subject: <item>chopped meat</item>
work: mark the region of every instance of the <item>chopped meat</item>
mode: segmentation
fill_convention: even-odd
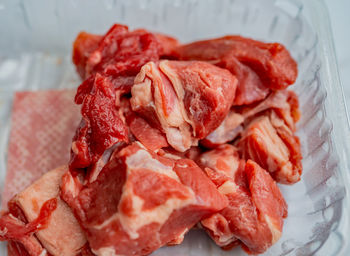
[[[198,166],[192,160],[176,160],[159,156],[143,147],[138,143],[133,143],[112,156],[111,160],[103,169],[95,181],[81,188],[76,188],[73,181],[71,186],[62,188],[62,196],[74,210],[76,215],[84,229],[93,252],[98,255],[146,255],[163,245],[180,238],[184,232],[193,226],[202,218],[223,209],[227,204],[226,199],[217,191],[215,187]]]
[[[298,99],[295,93],[287,90],[272,92],[267,98],[257,103],[245,106],[237,107],[232,108],[229,113],[219,127],[200,142],[206,147],[212,148],[222,144],[224,144],[235,139],[243,131],[244,127],[243,123],[246,123],[253,119],[258,115],[267,110],[272,109],[279,117],[283,119],[287,126],[294,132],[295,130],[295,123],[300,119],[300,112],[298,106]]]
[[[50,225],[51,217],[52,213],[56,210],[57,206],[57,198],[52,198],[43,202],[41,207],[37,209],[37,214],[33,220],[27,223],[25,223],[12,215],[11,212],[4,212],[0,218],[0,240],[4,241],[7,240],[16,242],[10,246],[13,252],[16,253],[19,251],[27,251],[28,255],[38,256],[47,251],[42,246],[37,239],[32,235],[41,231],[38,230],[46,229]]]
[[[268,93],[267,89],[278,90],[284,89],[295,82],[297,75],[297,64],[283,45],[276,43],[265,43],[238,36],[226,36],[220,38],[196,42],[181,46],[174,50],[173,56],[181,60],[198,60],[209,61],[215,64],[228,69],[237,77],[239,81],[237,91],[237,97],[235,98],[234,105],[249,104],[263,99]]]
[[[283,119],[287,126],[293,131],[295,131],[295,123],[300,119],[300,113],[298,99],[296,95],[293,91],[283,90],[284,91],[279,91],[271,93],[266,99],[258,103],[246,106],[239,107],[233,108],[245,118],[243,119],[250,119],[255,116],[267,110],[272,109],[279,117]]]
[[[155,35],[162,48],[161,53],[161,57],[166,57],[170,56],[175,49],[175,48],[179,46],[180,44],[177,39],[174,38],[164,34],[159,33],[155,33]]]
[[[132,85],[134,77],[140,70],[143,65],[150,61],[157,61],[160,56],[168,56],[179,44],[176,39],[166,35],[158,33],[151,33],[143,29],[129,31],[126,25],[114,24],[104,36],[81,32],[75,40],[73,47],[73,62],[76,66],[78,72],[82,79],[86,79],[91,75],[97,73],[103,73],[109,76],[116,88],[121,88],[128,93]]]
[[[260,77],[256,74],[252,68],[247,65],[242,63],[235,58],[233,54],[229,54],[222,58],[216,65],[224,68],[228,70],[238,78],[238,84],[235,97],[233,103],[234,106],[254,103],[254,102],[262,100],[269,94],[270,90],[267,86],[265,86]]]
[[[279,182],[287,184],[292,184],[300,180],[302,169],[301,160],[300,145],[299,140],[287,126],[285,125],[283,120],[278,118],[272,110],[270,115],[266,114],[256,118],[246,127],[241,139],[238,143],[242,156],[246,159],[251,159],[255,161],[264,168],[269,171],[274,178]]]
[[[242,124],[244,121],[244,117],[240,114],[231,109],[230,111],[224,120],[220,125],[218,128],[217,128],[201,141],[201,144],[209,148],[217,147],[219,145],[232,141],[243,131],[243,127]]]
[[[46,251],[32,233],[37,230],[35,228],[28,232],[25,224],[21,221],[12,216],[10,213],[1,216],[0,221],[0,240],[3,241],[9,240],[9,254],[18,255],[22,255],[21,252],[24,255],[41,256],[43,252],[47,252]],[[28,233],[23,233],[27,231]]]
[[[77,103],[82,103],[81,113],[83,118],[79,126],[73,139],[70,164],[70,169],[77,169],[90,167],[91,169],[90,176],[94,179],[98,174],[101,165],[103,166],[105,162],[100,163],[106,151],[119,143],[126,142],[128,141],[128,137],[126,125],[121,118],[116,103],[116,94],[112,84],[108,78],[98,74],[92,79],[88,79],[83,83],[88,83],[92,90],[84,91],[86,95],[79,94],[79,88],[76,98]]]
[[[203,138],[218,127],[228,113],[235,92],[236,84],[236,80],[229,72],[204,62],[184,62],[163,60],[158,63],[149,63],[142,67],[141,71],[136,78],[132,91],[131,105],[133,110],[143,116],[155,126],[159,127],[166,135],[168,143],[177,150],[183,152],[190,148],[192,145],[196,145],[198,140]]]
[[[250,253],[263,253],[280,238],[283,225],[283,219],[287,214],[287,206],[277,186],[268,173],[254,162],[248,159],[244,169],[241,167],[234,177],[230,177],[220,171],[213,170],[208,168],[205,169],[209,177],[216,185],[219,192],[226,196],[229,201],[229,205],[221,211],[201,221],[202,227],[206,229],[208,233],[218,245],[224,248],[231,248],[238,245],[238,239],[242,244],[243,249]],[[246,176],[248,183],[244,185],[241,172]]]
[[[126,25],[114,24],[105,35],[95,35],[81,32],[73,44],[73,61],[83,81],[77,89],[75,103],[81,106],[81,121],[71,144],[71,157],[69,165],[49,172],[29,187],[15,196],[8,204],[8,211],[0,214],[0,240],[8,240],[8,251],[10,256],[27,255],[35,256],[50,255],[84,256],[103,255],[148,255],[162,246],[180,244],[189,230],[197,224],[205,230],[218,246],[227,250],[239,245],[250,254],[263,253],[282,236],[283,218],[287,217],[287,205],[275,181],[290,184],[299,181],[302,169],[299,138],[295,136],[296,124],[300,117],[299,104],[296,94],[285,89],[297,79],[297,65],[285,48],[277,43],[265,43],[238,36],[230,36],[182,45],[174,38],[142,29],[130,31]]]
[[[158,151],[157,154],[163,156],[174,159],[190,159],[196,162],[197,163],[198,162],[198,158],[201,154],[202,153],[202,149],[200,147],[194,146],[184,152],[180,152],[171,147],[164,148]]]
[[[7,252],[8,256],[31,256],[22,244],[14,241],[8,241],[7,248],[8,251]]]
[[[84,32],[80,32],[75,40],[73,45],[73,49],[72,60],[76,67],[76,69],[81,78],[84,79],[90,75],[86,73],[86,67],[87,61],[91,53],[97,49],[100,42],[103,37],[99,35],[96,35]]]
[[[130,32],[126,26],[115,24],[110,29],[103,37],[100,41],[97,48],[89,54],[89,56],[86,62],[85,73],[84,79],[97,72],[103,72],[105,75],[113,77],[112,81],[116,88],[121,88],[126,91],[129,91],[134,77],[143,65],[150,61],[155,61],[159,59],[159,55],[161,50],[161,46],[155,35],[145,30],[137,30]],[[127,81],[130,83],[125,83]]]
[[[140,142],[147,148],[154,151],[169,146],[165,137],[157,128],[153,128],[153,127],[149,125],[147,121],[135,114],[130,114],[127,119],[128,121],[129,128],[131,132],[138,141]]]
[[[61,200],[59,194],[60,194],[59,189],[63,173],[67,173],[68,167],[64,166],[65,167],[58,168],[47,173],[29,187],[14,197],[11,202],[16,204],[23,212],[26,218],[29,222],[34,221],[38,216],[40,210],[46,201],[53,197],[57,202],[57,206],[52,213],[50,218],[45,227],[35,233],[37,238],[47,251],[53,255],[60,255],[75,256],[79,253],[81,248],[86,242],[85,236],[71,210],[64,201]]]
[[[240,168],[243,163],[244,165],[244,160],[240,159],[237,148],[229,144],[223,144],[216,148],[201,154],[198,161],[200,166],[204,168],[207,167],[219,172],[223,173],[229,177],[235,177],[237,172]]]

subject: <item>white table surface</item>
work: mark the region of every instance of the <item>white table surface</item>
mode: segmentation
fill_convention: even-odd
[[[338,63],[341,81],[343,85],[348,109],[350,108],[350,0],[325,0],[327,6],[329,11],[332,26],[335,45],[337,58],[338,58]]]

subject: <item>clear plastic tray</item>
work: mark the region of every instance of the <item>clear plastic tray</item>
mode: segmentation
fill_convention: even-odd
[[[5,174],[7,145],[10,126],[11,102],[14,90],[35,90],[53,88],[75,88],[79,82],[70,59],[71,44],[78,32],[82,30],[103,34],[113,23],[124,23],[132,28],[141,27],[174,35],[184,42],[229,34],[238,34],[268,41],[277,41],[285,44],[299,63],[299,76],[296,84],[292,87],[300,97],[302,118],[298,125],[298,132],[302,145],[304,171],[301,182],[293,186],[280,186],[289,206],[289,215],[285,223],[283,235],[279,242],[268,251],[265,255],[349,255],[349,224],[350,212],[348,191],[349,185],[349,167],[348,157],[350,137],[346,108],[339,79],[328,15],[322,1],[314,0],[303,1],[299,0],[180,0],[167,1],[161,0],[91,0],[54,1],[40,0],[36,1],[4,0],[0,3],[0,149],[0,180],[3,184]],[[240,249],[235,249],[234,253],[221,251],[199,230],[190,232],[181,246],[160,249],[153,255],[202,255],[244,255]],[[0,254],[6,255],[3,242]]]

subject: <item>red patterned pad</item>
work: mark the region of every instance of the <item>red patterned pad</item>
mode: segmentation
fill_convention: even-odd
[[[2,198],[2,208],[5,208],[8,201],[12,196],[21,191],[37,179],[44,173],[61,165],[67,164],[69,160],[70,144],[76,128],[80,120],[79,107],[75,105],[73,100],[75,92],[74,90],[63,90],[59,91],[18,92],[14,96],[12,115],[10,137],[8,151],[7,173]]]

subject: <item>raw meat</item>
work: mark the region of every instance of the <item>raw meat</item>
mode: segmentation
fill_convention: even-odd
[[[182,45],[174,38],[140,29],[131,31],[124,25],[116,24],[103,36],[81,32],[74,43],[73,61],[83,81],[76,91],[75,103],[81,106],[81,121],[71,144],[71,158],[69,165],[49,172],[29,187],[15,196],[8,204],[8,210],[0,216],[0,240],[9,240],[8,251],[10,256],[27,255],[66,255],[70,256],[117,255],[147,255],[162,246],[180,244],[189,230],[196,225],[202,227],[219,246],[227,250],[239,245],[249,253],[263,253],[281,237],[284,219],[287,215],[287,206],[275,181],[290,184],[299,181],[302,169],[299,139],[294,135],[300,114],[297,95],[285,89],[296,80],[297,65],[283,45],[275,43],[265,43],[237,36],[230,36]]]
[[[302,171],[300,145],[299,140],[287,126],[282,119],[278,118],[274,111],[270,113],[256,118],[246,127],[241,139],[238,143],[238,145],[242,154],[245,159],[252,159],[258,163],[264,168],[269,171],[276,181],[287,184],[292,184],[299,181]]]
[[[229,144],[224,144],[219,146],[215,149],[208,151],[200,155],[198,159],[199,164],[203,169],[206,167],[210,168],[216,171],[224,174],[229,177],[235,177],[238,170],[244,166],[245,161],[240,159],[237,148]]]
[[[184,233],[204,217],[223,209],[227,204],[227,200],[217,191],[215,187],[198,166],[192,160],[176,160],[159,156],[143,147],[137,142],[112,155],[110,162],[104,167],[95,181],[83,187],[79,187],[69,171],[65,176],[62,191],[62,196],[74,210],[76,215],[84,229],[93,252],[98,255],[147,255],[159,247],[175,240],[181,239]]]
[[[48,200],[38,209],[38,213],[37,217],[30,222],[26,223],[19,219],[10,212],[6,212],[1,214],[0,221],[0,240],[4,241],[7,240],[14,242],[13,247],[16,247],[17,251],[27,251],[31,255],[36,256],[40,256],[47,251],[42,246],[37,239],[32,235],[39,230],[46,228],[50,219],[52,212],[56,209],[57,205],[57,199],[53,198]]]
[[[141,66],[150,61],[157,61],[160,56],[166,56],[170,55],[174,48],[180,45],[176,39],[169,36],[157,33],[151,33],[143,29],[129,31],[126,25],[114,24],[104,36],[81,32],[77,37],[73,46],[73,63],[76,65],[77,71],[83,80],[96,73],[103,73],[111,78],[116,88],[120,88],[128,93],[133,83],[134,76],[140,71]]]
[[[147,121],[137,115],[133,113],[132,113],[127,116],[127,122],[129,126],[130,131],[138,141],[142,143],[145,147],[153,151],[155,151],[164,147],[168,147],[169,145],[164,134],[163,134],[156,128],[151,127]]]
[[[218,128],[217,128],[201,141],[201,144],[209,148],[217,147],[217,146],[234,140],[243,130],[243,128],[244,116],[238,113],[233,109],[231,109],[224,120],[220,125]]]
[[[76,67],[76,70],[79,75],[83,79],[87,78],[90,74],[86,74],[86,68],[87,62],[91,53],[97,49],[99,44],[103,37],[104,36],[98,35],[96,35],[84,32],[80,32],[76,38],[73,45],[73,49],[72,60]]]
[[[90,78],[83,83],[88,83],[92,90],[86,90],[79,88],[76,97],[76,102],[82,104],[81,113],[83,118],[79,126],[73,139],[70,164],[70,169],[80,169],[89,167],[91,179],[94,180],[101,168],[108,160],[112,148],[120,144],[128,141],[128,131],[126,125],[121,118],[120,114],[116,105],[117,100],[115,91],[111,82],[108,77],[97,74],[92,79]]]
[[[287,206],[276,184],[267,172],[254,162],[249,159],[245,165],[240,164],[234,148],[228,145],[224,145],[219,148],[203,154],[200,158],[202,165],[207,165],[213,167],[213,169],[207,168],[205,169],[209,177],[216,185],[219,192],[226,196],[229,201],[229,206],[217,213],[201,221],[201,225],[218,245],[225,249],[229,249],[241,243],[243,248],[250,253],[262,253],[280,238],[283,226],[283,220],[287,215]]]
[[[228,69],[237,77],[239,81],[237,89],[237,95],[234,102],[234,105],[250,104],[263,99],[268,94],[269,90],[279,90],[284,89],[295,82],[297,75],[297,65],[283,45],[276,43],[265,43],[238,36],[226,36],[220,38],[195,42],[176,48],[173,53],[173,57],[183,60],[200,60],[207,61]]]
[[[294,132],[296,130],[295,123],[300,119],[300,113],[298,99],[296,95],[293,91],[283,90],[284,91],[279,91],[271,93],[266,99],[258,103],[247,106],[237,107],[234,109],[246,119],[250,119],[253,118],[266,110],[272,109],[279,117],[283,119],[287,126]]]
[[[177,150],[183,152],[190,148],[193,145],[197,145],[197,140],[205,137],[216,128],[217,128],[224,119],[228,112],[234,95],[237,81],[229,72],[204,62],[184,62],[163,60],[158,63],[149,63],[142,67],[141,71],[136,78],[132,91],[131,105],[133,110],[137,112],[144,117],[155,126],[159,127],[166,135],[168,143]]]
[[[160,53],[160,55],[162,58],[166,58],[172,54],[172,53],[180,44],[178,40],[165,34],[156,33],[153,35],[155,35],[157,39],[160,44],[162,49]]]
[[[244,129],[244,123],[248,123],[259,115],[264,111],[273,109],[276,115],[282,119],[283,119],[288,128],[293,132],[296,130],[295,123],[300,119],[300,113],[298,99],[294,92],[287,90],[271,92],[269,96],[260,102],[250,105],[231,108],[229,113],[219,127],[209,134],[205,139],[201,140],[201,144],[209,148],[217,147],[219,145],[232,141],[241,134]]]
[[[16,216],[13,220],[19,223],[28,222],[30,224],[21,224],[27,226],[41,218],[41,224],[34,227],[29,233],[35,233],[35,236],[25,236],[26,242],[21,239],[15,239],[21,235],[10,236],[5,238],[20,242],[21,244],[10,243],[11,250],[26,250],[31,255],[39,255],[44,249],[52,255],[57,256],[63,255],[70,256],[76,256],[80,251],[86,242],[85,236],[71,210],[64,201],[60,199],[59,191],[62,175],[67,172],[69,167],[65,166],[48,172],[26,189],[15,196],[9,203],[10,216]],[[46,218],[39,217],[48,202],[54,202],[54,205],[49,207],[49,211]],[[8,222],[4,226],[10,231]],[[19,228],[22,232],[26,230],[24,227]]]

